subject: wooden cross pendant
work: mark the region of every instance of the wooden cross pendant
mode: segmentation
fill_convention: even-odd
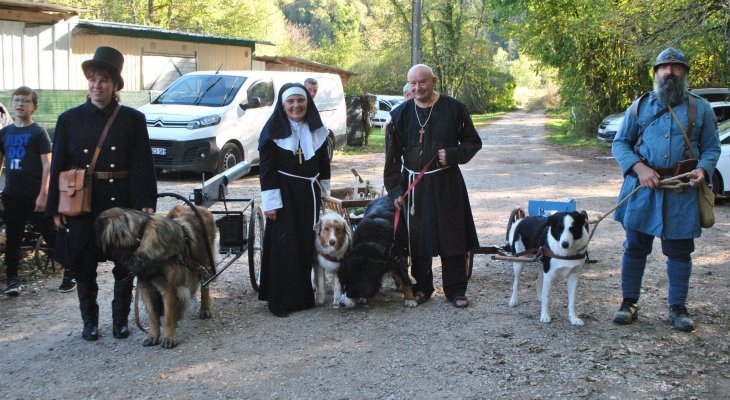
[[[299,164],[302,164],[302,155],[303,153],[301,147],[298,147],[296,153],[298,156]]]
[[[423,143],[423,137],[425,133],[425,131],[424,127],[421,127],[419,131],[420,136],[419,137],[419,143]]]

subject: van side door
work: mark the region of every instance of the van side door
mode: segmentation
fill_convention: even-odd
[[[241,139],[241,143],[244,153],[244,159],[248,161],[253,165],[257,165],[259,160],[258,149],[258,140],[263,127],[273,111],[273,105],[275,101],[274,87],[271,79],[260,79],[248,86],[245,98],[242,99],[238,109],[238,125],[239,132],[242,132]],[[258,106],[252,106],[255,102],[254,98],[258,98]]]

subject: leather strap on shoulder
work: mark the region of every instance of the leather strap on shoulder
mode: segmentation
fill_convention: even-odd
[[[688,105],[688,121],[687,136],[691,139],[692,129],[695,124],[695,120],[697,111],[697,100],[691,93],[688,97],[689,104]]]
[[[645,92],[632,104],[631,109],[631,114],[635,121],[638,117],[638,113],[641,102],[645,99],[650,92]]]
[[[95,168],[96,163],[98,158],[100,154],[101,148],[105,140],[113,122],[115,119],[122,105],[118,104],[110,116],[105,126],[101,135],[93,156],[92,161],[87,171],[89,176],[93,175]]]

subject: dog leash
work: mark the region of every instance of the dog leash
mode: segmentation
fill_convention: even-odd
[[[694,177],[691,171],[667,179],[661,180],[657,188],[679,190],[686,186],[691,185],[687,182],[681,182],[682,178]],[[599,223],[624,203],[643,187],[639,185],[612,208],[598,219],[590,232],[587,244],[590,243]]]
[[[530,249],[512,256],[501,256],[503,255],[492,256],[492,259],[498,260],[511,261],[533,262],[538,260],[541,255],[545,254],[543,249]],[[691,171],[667,179],[661,180],[657,188],[665,189],[680,190],[684,187],[690,185],[689,182],[683,182],[681,178],[690,178],[694,176]],[[589,235],[586,247],[587,248],[600,222],[617,209],[642,188],[642,186],[638,186],[618,203],[594,222],[589,222],[594,225]],[[533,254],[537,252],[534,258],[528,258],[522,256]],[[509,227],[512,222],[511,219],[508,228],[507,235],[509,235]],[[554,257],[564,259],[574,259],[568,258]],[[512,215],[516,215],[514,209]]]
[[[430,166],[435,161],[438,156],[438,153],[433,156],[433,157],[421,170],[419,173],[411,183],[404,194],[402,196],[404,200],[421,180]],[[395,238],[400,217],[400,206],[396,206],[396,211],[394,219],[394,224],[393,237]]]

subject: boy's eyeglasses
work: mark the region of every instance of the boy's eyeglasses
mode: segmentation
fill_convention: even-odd
[[[28,104],[32,103],[32,99],[20,98],[13,98],[12,101],[13,103],[20,104]]]

